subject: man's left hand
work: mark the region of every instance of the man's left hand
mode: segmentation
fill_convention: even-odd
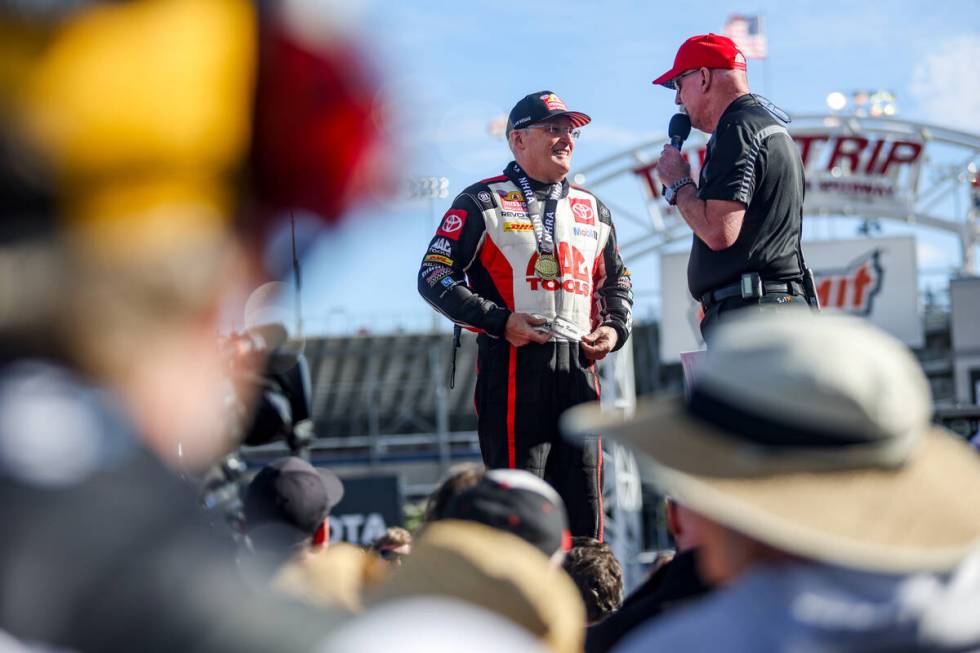
[[[586,357],[590,360],[600,360],[613,350],[618,341],[618,334],[611,326],[601,326],[587,336],[583,337],[580,343],[581,348]]]
[[[664,147],[656,166],[657,175],[665,186],[669,186],[683,177],[689,177],[691,173],[691,167],[686,157],[678,150],[667,143]]]

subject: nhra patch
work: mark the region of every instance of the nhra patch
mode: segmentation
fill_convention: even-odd
[[[467,217],[467,212],[462,209],[450,209],[445,215],[443,221],[435,234],[439,236],[444,236],[453,240],[458,241]]]
[[[588,200],[578,199],[574,198],[570,200],[570,206],[576,222],[582,224],[595,225],[595,214],[591,204]]]
[[[454,261],[450,258],[440,255],[431,254],[426,256],[423,260],[426,262],[431,262],[440,263],[447,266],[452,266]]]
[[[506,232],[531,232],[534,230],[530,222],[503,222],[503,230]]]
[[[448,240],[444,237],[436,240],[430,245],[429,252],[434,253],[439,253],[448,255],[451,254],[451,246]]]

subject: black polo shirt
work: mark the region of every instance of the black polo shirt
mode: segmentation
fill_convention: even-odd
[[[700,175],[698,193],[700,199],[739,201],[747,206],[742,227],[736,242],[725,250],[713,251],[695,234],[688,266],[688,281],[691,294],[698,299],[706,292],[738,282],[744,272],[757,272],[766,280],[800,279],[802,274],[797,253],[800,236],[804,195],[804,173],[800,152],[783,124],[775,118],[750,94],[738,98],[727,107],[707,145],[707,153]]]

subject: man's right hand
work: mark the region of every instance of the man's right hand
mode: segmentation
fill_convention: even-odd
[[[533,316],[529,314],[516,312],[509,315],[505,328],[504,338],[514,347],[520,347],[532,342],[542,344],[548,342],[550,335],[546,332],[538,331],[533,327],[543,325],[548,321],[544,318]]]

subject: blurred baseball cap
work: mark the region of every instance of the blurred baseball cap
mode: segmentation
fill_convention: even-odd
[[[571,539],[565,507],[558,493],[544,481],[529,472],[513,469],[490,470],[481,481],[452,500],[447,507],[443,518],[478,522],[514,534],[528,542],[550,557],[570,549]]]
[[[343,484],[338,477],[328,470],[316,468],[303,459],[291,456],[278,459],[268,464],[257,473],[246,489],[244,500],[244,508],[247,527],[250,533],[267,526],[273,526],[285,545],[297,545],[312,537],[334,506],[338,504],[344,494]]]
[[[746,58],[731,39],[717,34],[710,33],[691,37],[684,42],[678,50],[672,68],[654,80],[653,84],[661,85],[675,91],[674,79],[686,71],[700,68],[719,69],[731,69],[746,70]]]
[[[507,135],[514,129],[521,129],[557,116],[566,116],[570,118],[574,127],[579,128],[592,122],[590,116],[580,112],[569,111],[565,104],[557,94],[548,90],[543,90],[528,95],[518,101],[511,111],[508,118],[506,130]]]

